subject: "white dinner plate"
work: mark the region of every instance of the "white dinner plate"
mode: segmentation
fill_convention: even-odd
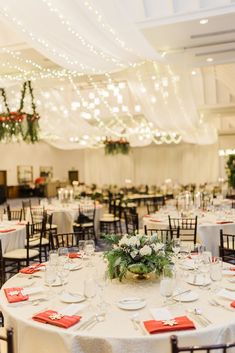
[[[132,297],[125,297],[127,298],[123,298],[118,301],[117,304],[118,307],[124,310],[135,310],[143,308],[146,304],[146,300],[144,298]]]
[[[57,280],[52,284],[52,287],[61,286],[62,286],[62,284],[60,278],[55,279]],[[67,280],[63,283],[66,284],[68,283],[68,279],[65,279]],[[48,286],[49,286],[49,284],[45,282],[45,285]]]
[[[70,292],[65,292],[67,293],[63,293],[60,297],[60,299],[62,302],[69,303],[78,303],[84,301],[86,299],[82,294]]]
[[[187,302],[191,302],[195,301],[199,299],[199,295],[195,292],[194,291],[190,291],[190,292],[185,293],[177,296],[177,293],[174,294],[173,297],[174,295],[174,300],[176,301]]]
[[[186,282],[193,285],[198,286],[206,286],[210,284],[211,282],[212,281],[208,278],[204,278],[203,275],[199,274],[191,274],[191,275],[187,277]]]
[[[72,271],[78,270],[82,268],[83,267],[82,263],[74,262],[73,263],[69,263],[68,266],[69,270]]]

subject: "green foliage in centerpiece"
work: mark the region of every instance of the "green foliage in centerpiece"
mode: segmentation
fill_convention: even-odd
[[[226,172],[228,177],[228,182],[229,186],[235,189],[235,155],[233,154],[234,155],[229,155],[228,159],[226,164],[227,164]]]
[[[110,236],[108,240],[113,244],[113,248],[104,254],[108,261],[108,272],[111,279],[117,278],[121,281],[126,275],[128,271],[140,275],[144,275],[153,271],[158,277],[162,272],[164,266],[170,264],[171,250],[158,240],[156,235],[148,236],[141,234],[136,234],[134,235],[124,235],[121,239],[115,236]]]

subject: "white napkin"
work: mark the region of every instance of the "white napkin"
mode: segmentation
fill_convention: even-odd
[[[45,291],[44,290],[44,288],[42,287],[32,287],[30,288],[25,288],[21,291],[22,295],[28,295],[35,294],[41,292]]]
[[[150,312],[154,319],[157,320],[169,320],[173,318],[173,316],[167,308],[153,308],[149,310],[151,311]]]

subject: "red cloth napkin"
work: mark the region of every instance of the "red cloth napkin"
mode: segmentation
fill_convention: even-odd
[[[0,233],[5,233],[17,230],[14,228],[11,229],[2,229],[1,228]]]
[[[163,222],[161,220],[151,219],[149,220],[152,222]]]
[[[218,221],[215,223],[220,224],[224,224],[231,223],[235,223],[232,221]]]
[[[58,312],[51,310],[46,310],[46,311],[39,313],[33,316],[32,319],[39,322],[43,323],[47,323],[50,324],[64,328],[68,328],[79,322],[81,318],[81,316],[77,316],[75,315],[71,316],[65,315],[60,318],[51,318],[50,316],[58,314]]]
[[[14,303],[23,301],[28,300],[29,296],[27,295],[23,295],[21,292],[23,288],[21,287],[16,287],[12,288],[4,288],[4,291],[6,296],[9,303]],[[14,294],[14,292],[16,292],[16,294]],[[11,296],[11,292],[13,294],[13,296],[12,294]]]
[[[77,253],[72,253],[74,252],[70,253],[69,254],[69,258],[73,259],[74,258],[80,258],[81,256],[81,254]]]
[[[31,265],[20,270],[19,272],[25,274],[33,274],[35,272],[39,271],[40,269],[41,268],[45,266],[45,264],[38,263],[34,263],[36,264]]]
[[[145,327],[150,334],[161,333],[172,331],[186,330],[195,329],[195,327],[194,323],[185,316],[180,316],[182,317],[177,317],[172,319],[178,323],[172,326],[163,324],[168,321],[163,321],[153,320],[145,321],[144,324]]]
[[[234,308],[235,308],[235,301],[231,302],[230,306]]]

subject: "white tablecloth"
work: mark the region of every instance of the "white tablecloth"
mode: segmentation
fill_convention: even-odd
[[[8,304],[2,289],[0,295],[0,303],[5,319],[6,325],[11,325],[14,329],[16,348],[14,353],[116,353],[141,353],[145,352],[152,353],[170,353],[169,337],[173,333],[156,334],[144,336],[141,332],[135,330],[130,319],[134,312],[119,309],[116,304],[121,298],[130,296],[146,298],[147,303],[146,307],[138,311],[141,321],[152,319],[149,309],[160,307],[164,301],[159,292],[159,281],[143,281],[131,280],[121,283],[115,280],[105,288],[108,305],[106,320],[99,323],[90,330],[79,331],[79,324],[67,329],[60,328],[33,321],[32,315],[46,308],[59,310],[69,305],[61,302],[58,297],[50,305],[48,302],[35,306],[27,302],[12,305]],[[220,307],[211,306],[207,301],[212,297],[211,292],[185,283],[181,275],[182,289],[189,288],[199,294],[199,301],[168,306],[174,316],[189,315],[187,310],[195,308],[201,308],[207,317],[213,324],[207,327],[203,327],[195,321],[196,330],[174,332],[179,336],[181,344],[205,344],[235,341],[235,313]],[[88,277],[88,268],[70,272],[67,290],[83,292],[84,279]],[[30,284],[30,280],[16,276],[6,282],[5,287],[21,286],[23,281]],[[86,306],[78,312],[82,317],[81,323],[91,315]],[[101,265],[101,258],[95,255],[94,260],[96,272]],[[34,278],[34,286],[43,285],[43,279]],[[229,307],[231,300],[221,299],[219,300]],[[230,284],[225,276],[223,280],[223,287]]]
[[[207,251],[211,251],[214,256],[219,256],[220,233],[220,229],[223,229],[224,232],[230,234],[235,234],[235,213],[231,209],[229,213],[221,212],[217,213],[209,212],[199,214],[198,219],[197,238],[202,244],[206,246]],[[174,211],[168,211],[160,211],[155,213],[154,215],[146,216],[143,219],[143,224],[152,229],[168,228],[169,223],[168,218],[168,214],[172,217],[179,217],[179,214]]]
[[[53,214],[53,224],[57,225],[58,233],[66,233],[73,232],[73,224],[76,219],[77,219],[79,212],[79,203],[71,203],[73,204],[68,204],[64,206],[57,204],[53,205],[49,205],[45,207],[48,212]],[[99,223],[101,216],[102,218],[103,210],[103,206],[101,205],[96,205],[95,223],[95,227],[96,235],[100,234],[99,233]],[[36,208],[38,207],[33,207]]]
[[[22,224],[23,225],[19,225],[17,221],[3,221],[5,222],[0,222],[0,237],[2,245],[2,248],[3,254],[12,250],[19,248],[24,248],[25,244],[26,232],[26,226]],[[8,230],[9,229],[15,229],[9,232],[4,232],[4,230]]]

